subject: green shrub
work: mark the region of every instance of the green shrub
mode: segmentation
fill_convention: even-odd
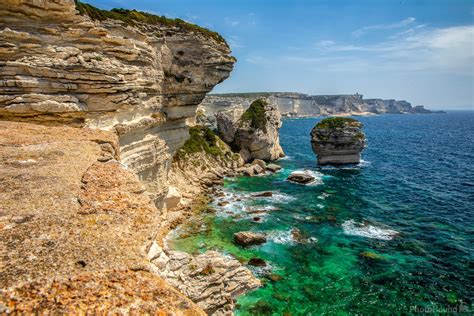
[[[240,120],[243,122],[250,122],[250,126],[255,129],[259,129],[266,133],[266,125],[267,121],[265,107],[267,105],[266,100],[260,99],[254,101],[246,111],[242,115]]]
[[[218,33],[194,24],[189,23],[179,18],[171,19],[164,16],[159,16],[144,12],[135,10],[119,9],[116,8],[109,11],[99,9],[91,5],[75,0],[76,9],[78,10],[81,15],[87,15],[93,20],[97,20],[102,21],[108,19],[119,20],[123,22],[127,25],[135,26],[139,24],[161,25],[177,27],[182,30],[199,33],[220,43],[227,44],[224,38]]]
[[[329,117],[331,118],[326,118],[319,122],[316,126],[317,128],[322,129],[328,129],[341,128],[346,126],[361,127],[362,125],[363,124],[356,120],[351,118],[339,117]]]
[[[224,155],[223,151],[219,145],[220,140],[212,130],[204,126],[198,125],[191,127],[189,131],[190,137],[185,143],[177,152],[175,157],[178,159],[184,158],[186,155],[194,153],[203,152],[211,155],[220,157]]]

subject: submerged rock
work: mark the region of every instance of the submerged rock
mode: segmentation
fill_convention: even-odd
[[[265,191],[267,192],[263,192],[251,195],[254,197],[271,197],[273,196],[273,192],[269,191]]]
[[[244,246],[256,245],[261,244],[266,242],[266,237],[264,234],[247,231],[243,231],[234,234],[234,242],[239,245]]]
[[[284,156],[284,153],[279,143],[279,136],[278,131],[282,125],[281,120],[281,115],[276,107],[267,103],[264,99],[260,99],[253,102],[248,109],[244,112],[240,109],[236,109],[220,112],[216,114],[217,128],[219,133],[224,141],[232,145],[232,147],[239,151],[243,159],[248,162],[254,159],[269,161],[275,160]]]
[[[360,154],[365,146],[365,135],[362,131],[362,123],[351,118],[334,117],[324,119],[315,126],[311,132],[311,142],[313,151],[317,154],[318,165],[331,165],[356,164],[360,162]]]
[[[307,184],[312,182],[315,181],[315,177],[303,172],[294,172],[288,176],[287,180],[289,181],[298,183],[303,184]]]
[[[259,258],[252,258],[248,261],[248,265],[250,265],[258,267],[263,267],[267,265],[265,261],[263,259]]]

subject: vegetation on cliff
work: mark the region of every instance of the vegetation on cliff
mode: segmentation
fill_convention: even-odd
[[[267,104],[265,100],[261,99],[253,101],[250,106],[243,114],[241,118],[241,122],[250,122],[250,126],[255,129],[259,129],[266,133],[266,128],[267,120],[265,111],[265,107]]]
[[[351,118],[337,117],[329,117],[331,118],[326,118],[319,122],[316,126],[316,128],[321,129],[329,129],[342,128],[346,126],[359,127],[363,126],[361,125],[363,124],[356,120]]]
[[[222,142],[216,134],[212,130],[207,127],[199,125],[197,125],[190,128],[189,131],[190,137],[185,143],[177,152],[174,159],[182,159],[187,155],[200,152],[204,152],[209,155],[219,157],[223,157],[225,154],[221,147],[220,141]]]
[[[220,43],[227,44],[224,38],[218,33],[191,23],[189,23],[179,18],[171,19],[164,16],[159,16],[145,12],[140,11],[115,8],[109,11],[100,9],[88,4],[75,0],[76,8],[81,15],[87,15],[92,19],[102,21],[108,19],[119,20],[123,22],[127,25],[135,26],[139,24],[162,25],[176,27],[182,30],[199,33],[205,36],[213,39]]]

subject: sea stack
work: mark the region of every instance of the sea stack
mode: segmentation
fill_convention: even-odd
[[[237,109],[217,113],[216,117],[218,133],[224,141],[231,145],[232,148],[239,151],[245,162],[249,162],[258,159],[266,161],[272,161],[285,156],[279,142],[279,130],[282,125],[281,116],[276,106],[270,104],[264,99],[260,99],[253,101],[249,108],[244,111]]]
[[[317,154],[318,165],[332,165],[355,164],[360,163],[360,154],[365,146],[365,135],[362,131],[362,123],[352,118],[333,117],[324,119],[314,126],[311,132],[311,142],[313,151]]]

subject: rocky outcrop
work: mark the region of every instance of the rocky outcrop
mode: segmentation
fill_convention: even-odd
[[[234,109],[245,111],[250,105],[254,101],[261,98],[266,98],[267,102],[277,108],[283,117],[305,117],[339,115],[361,115],[382,114],[386,113],[395,114],[430,113],[435,113],[431,111],[417,107],[412,107],[410,103],[406,101],[375,99],[364,99],[362,94],[334,95],[310,95],[299,93],[275,92],[273,93],[250,93],[218,94],[208,95],[199,106],[200,114],[200,121],[210,127],[216,127],[216,118],[217,113]]]
[[[365,136],[361,129],[363,124],[358,121],[350,118],[326,118],[315,125],[311,132],[311,142],[313,151],[317,154],[318,165],[325,165],[356,164],[360,162],[360,154],[365,145]]]
[[[136,172],[159,207],[167,190],[167,175],[173,155],[188,137],[186,119],[194,116],[197,106],[208,92],[218,83],[228,77],[235,59],[229,55],[229,47],[218,34],[178,20],[172,20],[137,11],[117,10],[111,13],[82,4],[75,5],[74,0],[46,1],[7,0],[0,8],[0,119],[31,122],[50,125],[67,124],[71,126],[98,128],[118,133],[122,163]]]
[[[257,287],[261,285],[260,281],[254,277],[250,271],[234,258],[228,256],[224,256],[214,251],[208,251],[202,254],[195,256],[183,252],[175,251],[165,251],[155,244],[150,250],[150,258],[156,269],[155,270],[158,275],[162,277],[192,300],[208,314],[219,315],[230,315],[234,306],[234,301],[237,296]]]
[[[268,161],[275,160],[284,156],[283,151],[279,143],[279,136],[278,131],[281,126],[281,117],[276,107],[269,105],[267,101],[260,99],[253,102],[247,110],[243,111],[236,109],[229,111],[217,113],[216,117],[218,132],[224,141],[230,144],[234,149],[239,151],[244,161],[248,162],[257,159]]]

